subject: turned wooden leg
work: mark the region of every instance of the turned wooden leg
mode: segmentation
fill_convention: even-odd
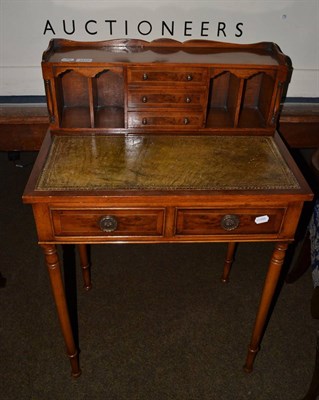
[[[274,250],[269,266],[260,302],[252,335],[244,368],[245,372],[251,372],[253,368],[253,364],[256,356],[259,349],[261,340],[268,315],[269,310],[272,302],[274,293],[277,286],[278,281],[288,245],[287,243],[277,243]]]
[[[62,332],[71,366],[71,373],[73,377],[77,377],[81,375],[81,370],[79,364],[78,352],[75,343],[74,339],[67,306],[64,288],[59,260],[55,245],[42,245],[43,250],[45,255],[46,263],[48,270],[53,294],[61,327]]]
[[[221,279],[221,280],[223,283],[227,283],[229,280],[229,276],[231,268],[233,262],[236,245],[238,243],[234,242],[229,242],[228,245],[225,262],[224,264],[223,273]]]
[[[79,254],[80,258],[80,262],[82,271],[83,282],[83,286],[87,291],[91,289],[92,288],[91,275],[90,268],[90,264],[88,256],[87,245],[85,244],[79,244],[78,247]]]

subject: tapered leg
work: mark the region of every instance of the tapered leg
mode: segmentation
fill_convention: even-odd
[[[236,245],[238,243],[234,242],[229,242],[228,245],[226,257],[224,265],[223,273],[221,279],[221,280],[223,283],[227,283],[229,280],[229,276],[231,268],[233,262]]]
[[[91,277],[90,268],[90,264],[88,256],[87,245],[83,244],[79,244],[78,247],[80,259],[80,262],[82,270],[83,282],[83,286],[87,291],[91,289],[92,287]]]
[[[78,321],[77,298],[77,271],[75,249],[75,245],[71,244],[63,244],[62,247],[62,262],[61,266],[64,265],[63,272],[63,279],[67,306],[70,318],[71,325],[74,339],[76,347],[79,349],[79,342]]]
[[[276,244],[269,266],[260,302],[252,335],[244,368],[245,372],[251,372],[253,368],[253,364],[258,351],[259,351],[260,343],[262,337],[275,290],[277,286],[278,281],[288,245],[287,243],[276,243]]]
[[[55,245],[42,245],[43,250],[45,255],[46,263],[48,270],[53,294],[61,327],[62,332],[64,339],[68,356],[70,360],[71,368],[71,373],[73,377],[77,377],[81,375],[81,370],[79,364],[78,352],[75,343],[71,326],[67,305],[59,260]]]

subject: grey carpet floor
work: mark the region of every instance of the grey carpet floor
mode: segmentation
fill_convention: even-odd
[[[1,255],[0,272],[6,279],[6,286],[0,289],[0,399],[41,400],[115,399],[234,400],[248,399],[257,400],[298,400],[306,393],[311,377],[314,363],[317,322],[311,319],[310,302],[312,287],[310,272],[293,284],[284,284],[263,339],[261,350],[257,356],[253,373],[247,374],[242,371],[261,290],[273,244],[265,243],[239,245],[229,284],[225,285],[219,281],[226,248],[225,244],[154,245],[96,245],[91,247],[93,289],[87,293],[82,290],[81,276],[78,276],[78,302],[82,376],[76,380],[71,378],[57,319],[41,250],[38,248],[31,207],[22,204],[21,196],[32,166],[34,154],[22,154],[21,162],[28,165],[21,168],[8,161],[6,153],[0,153],[0,176],[2,188],[0,198],[0,237]]]

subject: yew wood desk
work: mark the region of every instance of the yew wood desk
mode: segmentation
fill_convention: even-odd
[[[23,196],[24,202],[32,204],[39,242],[44,251],[53,293],[73,375],[78,376],[81,372],[69,315],[56,245],[61,244],[78,244],[85,288],[91,287],[86,244],[103,243],[166,243],[229,242],[222,276],[223,282],[228,280],[236,242],[275,241],[275,248],[270,261],[245,364],[245,371],[252,370],[288,245],[293,239],[304,202],[313,198],[309,188],[275,129],[282,89],[289,73],[286,58],[273,43],[243,46],[200,41],[182,43],[171,41],[114,41],[88,44],[54,40],[44,54],[43,69],[51,125],[44,141]]]

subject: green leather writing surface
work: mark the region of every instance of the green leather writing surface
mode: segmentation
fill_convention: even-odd
[[[54,136],[47,161],[37,184],[37,190],[54,190],[58,191],[71,190],[250,190],[299,189],[297,181],[280,154],[272,137],[258,136],[171,136],[154,135],[109,136]]]

